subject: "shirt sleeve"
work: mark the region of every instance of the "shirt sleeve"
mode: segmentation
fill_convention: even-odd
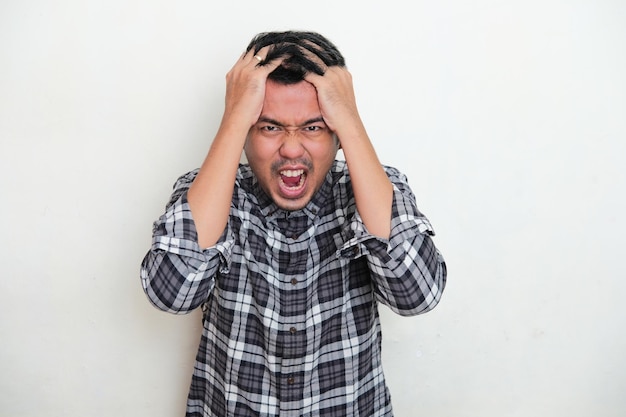
[[[151,248],[142,261],[140,275],[144,291],[152,304],[159,309],[176,314],[185,314],[196,308],[206,301],[214,286],[216,272],[227,269],[233,240],[229,238],[230,233],[228,227],[216,245],[202,250],[197,241],[197,233],[187,198],[187,192],[197,173],[196,169],[180,177],[176,183],[165,213],[154,222]]]
[[[385,168],[394,188],[392,208],[391,232],[388,240],[371,235],[357,212],[349,225],[352,238],[345,243],[339,252],[339,256],[351,258],[366,256],[377,299],[397,313],[406,316],[421,314],[431,310],[439,303],[446,284],[447,272],[445,261],[433,242],[434,231],[429,221],[417,208],[414,196],[404,175],[394,168]]]

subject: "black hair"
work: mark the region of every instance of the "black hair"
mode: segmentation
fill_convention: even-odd
[[[265,32],[257,34],[248,45],[246,52],[253,49],[255,54],[262,48],[269,45],[270,47],[267,54],[259,64],[260,65],[281,57],[285,58],[282,64],[269,74],[268,79],[284,84],[294,84],[303,80],[304,77],[309,71],[323,76],[324,71],[318,64],[307,57],[307,53],[312,54],[319,58],[326,67],[335,66],[345,67],[345,60],[335,45],[319,33],[303,31],[286,31],[282,32]]]

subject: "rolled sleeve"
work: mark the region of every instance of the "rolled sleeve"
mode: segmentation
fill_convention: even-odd
[[[178,180],[165,213],[153,224],[153,236],[151,249],[144,258],[141,267],[141,276],[143,288],[148,298],[154,306],[162,310],[178,314],[188,313],[206,301],[214,287],[215,275],[219,272],[227,271],[230,264],[233,241],[227,228],[216,245],[202,250],[198,243],[197,233],[187,198],[187,191],[195,175],[186,174]]]
[[[417,208],[414,196],[404,175],[393,168],[386,167],[387,173],[394,186],[392,209],[391,232],[388,241],[369,234],[357,212],[349,226],[351,237],[341,248],[338,255],[343,257],[354,258],[366,255],[377,299],[387,305],[395,312],[402,315],[414,315],[424,313],[435,307],[439,301],[446,283],[446,266],[443,258],[435,246],[431,238],[435,233],[429,221]]]

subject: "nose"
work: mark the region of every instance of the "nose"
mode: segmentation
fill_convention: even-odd
[[[287,130],[283,136],[283,140],[279,151],[281,156],[287,159],[295,159],[301,157],[305,151],[304,147],[301,141],[300,136],[297,131]]]

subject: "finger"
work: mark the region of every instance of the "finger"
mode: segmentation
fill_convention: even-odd
[[[255,65],[255,69],[263,70],[264,73],[268,74],[270,73],[284,62],[285,58],[284,56],[280,56],[272,59],[268,61],[266,58],[270,50],[271,44],[262,48],[255,54],[251,54],[251,65]]]
[[[304,80],[315,86],[317,88],[320,84],[324,82],[325,79],[324,76],[317,74],[313,72],[309,71],[303,76]]]
[[[244,58],[247,62],[252,64],[261,66],[266,63],[266,58],[270,47],[269,45],[262,48],[255,53],[253,48],[248,51],[244,56]]]
[[[300,49],[305,57],[307,59],[317,65],[323,74],[327,74],[326,73],[329,67],[327,66],[321,58],[314,53],[307,49],[302,47],[300,47]]]
[[[338,88],[337,86],[333,87],[334,83],[333,79],[328,70],[324,72],[324,75],[320,75],[314,72],[309,71],[304,75],[303,79],[311,84],[316,88],[318,95],[329,89],[334,89]]]
[[[262,61],[264,56],[263,53],[264,53],[263,49],[259,50],[256,54],[254,51],[254,48],[251,49],[247,51],[246,51],[242,54],[241,59],[244,63],[245,64],[257,64]]]
[[[249,50],[244,52],[242,56],[242,60],[247,64],[253,62],[259,62],[255,59],[254,58],[255,54],[253,49],[251,49]]]

